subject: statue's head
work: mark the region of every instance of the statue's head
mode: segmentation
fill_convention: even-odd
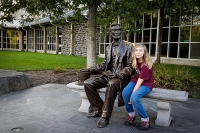
[[[117,40],[121,38],[122,28],[121,24],[116,23],[112,23],[110,27],[110,35],[112,36],[114,40]]]

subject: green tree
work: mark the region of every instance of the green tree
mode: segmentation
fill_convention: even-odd
[[[0,26],[2,29],[6,21],[12,22],[14,18],[13,16],[13,12],[14,13],[22,7],[25,6],[26,2],[26,0],[14,0],[16,1],[12,0],[0,0]]]

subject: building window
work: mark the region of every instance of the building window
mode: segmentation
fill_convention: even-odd
[[[170,16],[167,15],[164,17],[163,24],[162,45],[161,50],[161,57],[174,58],[198,59],[200,59],[200,51],[199,53],[200,45],[200,19],[199,15],[192,15],[176,17],[178,16],[173,14]],[[151,13],[146,13],[136,22],[137,32],[133,33],[130,33],[127,38],[126,36],[127,41],[139,43],[144,43],[147,47],[151,57],[155,56],[156,51],[157,37],[157,26],[158,12],[153,12]],[[104,45],[100,45],[100,54],[104,54],[105,50]],[[103,41],[101,38],[101,42],[105,42],[105,37]]]
[[[189,42],[190,40],[190,26],[185,26],[187,27],[180,27],[180,42]]]
[[[36,32],[37,38],[36,36],[37,40],[37,50],[44,50],[43,45],[44,47],[44,30],[42,29],[37,29]]]
[[[60,55],[62,53],[61,48],[62,50],[62,27],[59,27],[59,51],[58,51]]]
[[[192,26],[191,40],[191,42],[200,42],[200,26]]]
[[[167,50],[168,44],[166,43],[162,43],[161,52],[161,57],[167,57]]]
[[[169,46],[169,57],[176,58],[177,58],[178,47],[178,43],[170,43]]]
[[[56,27],[54,26],[50,26],[52,27],[48,27],[47,30],[47,51],[56,51]]]
[[[28,51],[33,51],[34,49],[34,30],[28,30]]]
[[[3,48],[6,49],[19,49],[19,34],[20,34],[18,30],[5,30],[7,31],[3,31]]]
[[[200,51],[199,53],[200,46],[200,42],[198,43],[192,43],[191,46],[190,50],[191,48],[190,57],[192,59],[200,59]]]
[[[2,32],[1,30],[0,33],[0,48],[2,48],[2,34],[1,36]]]
[[[188,58],[189,50],[189,43],[183,43],[179,44],[180,49],[179,47],[179,50],[180,52],[179,57],[182,58]]]

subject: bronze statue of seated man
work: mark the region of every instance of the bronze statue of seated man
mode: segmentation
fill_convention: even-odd
[[[132,67],[132,54],[133,44],[129,42],[121,40],[122,28],[121,24],[113,23],[110,27],[110,33],[113,39],[113,41],[106,49],[105,58],[104,62],[98,64],[93,67],[86,69],[82,69],[79,71],[90,71],[91,74],[95,74],[100,73],[100,75],[98,76],[92,77],[84,81],[84,85],[86,94],[91,105],[90,106],[87,116],[88,118],[101,117],[97,123],[97,126],[100,128],[106,127],[109,123],[109,119],[111,116],[113,109],[115,100],[118,94],[118,106],[123,106],[124,104],[121,94],[121,93],[123,89],[127,84],[130,80],[131,76],[134,71]],[[104,87],[106,87],[105,100],[103,101],[100,96],[97,90]]]

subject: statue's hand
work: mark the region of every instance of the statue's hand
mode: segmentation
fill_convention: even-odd
[[[116,76],[116,74],[111,72],[112,71],[104,71],[102,74],[107,77],[112,79],[113,78],[117,77]]]
[[[110,77],[108,78],[112,78],[110,79],[115,78],[116,78],[116,74],[114,73],[110,74]]]
[[[89,72],[90,70],[86,68],[82,68],[77,71],[79,72]]]
[[[123,73],[118,73],[116,74],[118,78],[123,79],[124,79]]]

